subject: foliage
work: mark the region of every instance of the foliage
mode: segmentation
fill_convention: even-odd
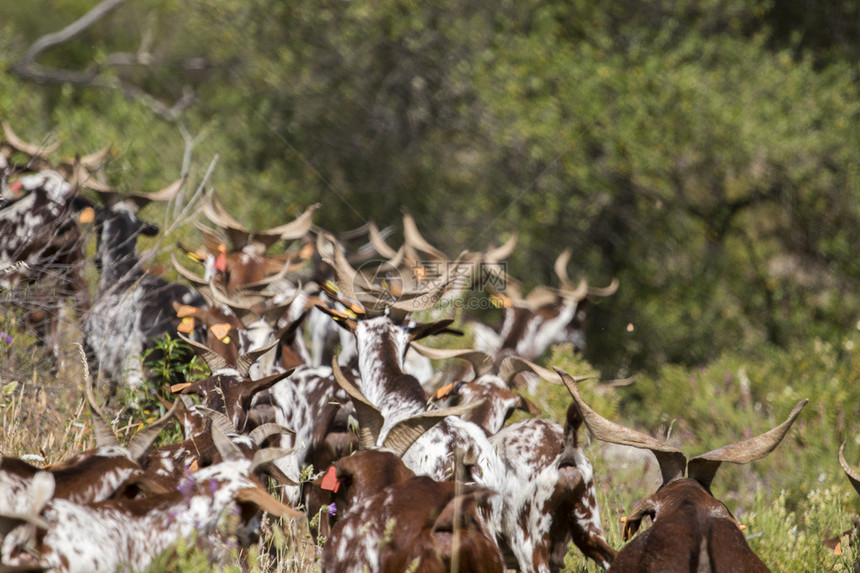
[[[8,7],[0,24],[0,116],[27,140],[62,139],[61,157],[115,146],[105,175],[123,191],[159,189],[186,168],[194,189],[215,155],[219,160],[212,181],[227,209],[252,229],[282,224],[312,202],[323,202],[315,222],[336,231],[373,219],[383,225],[399,220],[401,205],[412,211],[426,236],[450,254],[500,243],[516,230],[520,242],[508,269],[528,286],[553,283],[552,261],[565,246],[574,249],[572,276],[600,286],[617,276],[621,286],[615,296],[590,304],[585,357],[558,346],[542,361],[578,375],[600,372],[604,378],[638,375],[635,384],[606,395],[583,391],[603,415],[671,439],[692,455],[762,431],[781,420],[798,399],[809,396],[811,402],[782,446],[768,458],[744,468],[721,467],[714,491],[761,536],[750,540],[775,570],[833,569],[846,564],[821,552],[815,541],[849,526],[848,512],[858,506],[835,462],[838,445],[846,439],[848,460],[860,460],[857,437],[860,297],[860,266],[853,247],[860,242],[860,151],[856,5],[785,0],[565,2],[546,0],[492,3],[342,2],[205,0],[126,3],[85,33],[42,54],[39,64],[79,70],[96,61],[108,80],[121,80],[140,92],[104,86],[30,83],[14,69],[36,38],[64,27],[94,4],[83,0],[34,0]],[[0,341],[0,379],[20,384],[2,401],[4,453],[42,450],[52,458],[83,445],[73,352],[56,375],[66,393],[48,394],[45,358],[13,312],[2,312],[0,329],[13,336],[13,345]],[[601,490],[615,546],[621,545],[614,519],[651,488],[642,468],[619,473],[595,444],[596,470],[610,489]],[[547,415],[560,421],[569,402],[565,389],[542,383],[538,397]],[[152,98],[170,104],[193,92],[194,103],[171,122],[153,113]],[[190,373],[167,361],[157,375],[160,386]],[[198,240],[189,224],[160,241]],[[117,53],[137,56],[129,65],[110,65]]]

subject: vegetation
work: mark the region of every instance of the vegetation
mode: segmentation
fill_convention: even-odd
[[[451,254],[500,242],[516,231],[520,242],[508,269],[528,285],[553,283],[552,261],[567,246],[574,251],[572,275],[602,286],[617,276],[619,292],[590,308],[585,358],[558,347],[540,362],[610,377],[636,375],[635,385],[592,399],[601,414],[670,438],[692,455],[766,430],[804,396],[812,401],[779,450],[750,466],[721,468],[714,491],[745,524],[751,545],[775,571],[847,570],[855,555],[831,556],[819,541],[848,528],[860,503],[835,461],[843,440],[848,460],[860,463],[860,264],[853,248],[860,242],[860,119],[858,9],[853,3],[772,0],[599,2],[542,0],[464,3],[214,0],[113,2],[117,6],[87,29],[30,57],[36,40],[64,28],[95,6],[95,0],[35,0],[6,7],[0,29],[0,114],[28,141],[56,136],[66,157],[114,145],[107,176],[124,190],[156,190],[185,170],[195,184],[218,157],[212,181],[226,207],[251,229],[283,224],[311,203],[323,202],[315,221],[329,229],[350,229],[370,219],[385,224],[399,220],[401,206],[412,211],[427,238]],[[6,454],[30,453],[52,462],[89,444],[76,362],[74,322],[66,326],[65,358],[56,377],[13,311],[0,313],[0,445]],[[599,443],[591,446],[610,543],[620,547],[618,518],[655,485],[653,469],[614,458]],[[546,413],[560,420],[569,399],[561,389],[549,388],[540,397]],[[145,414],[131,411],[119,427],[130,432]],[[164,242],[195,235],[189,224]],[[168,365],[156,387],[177,373]],[[571,553],[571,571],[587,567]],[[204,568],[191,556],[187,570]]]

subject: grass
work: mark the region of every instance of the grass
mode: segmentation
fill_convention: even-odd
[[[742,466],[722,465],[712,489],[744,525],[749,544],[774,572],[852,571],[858,548],[846,545],[838,557],[821,542],[851,528],[860,500],[837,463],[838,446],[847,439],[846,458],[856,466],[860,464],[860,426],[857,422],[860,405],[860,347],[853,334],[841,341],[812,341],[807,347],[789,350],[759,349],[752,353],[728,355],[701,369],[685,369],[669,366],[653,376],[641,375],[632,386],[596,395],[592,381],[581,385],[586,400],[604,417],[668,439],[690,456],[766,431],[783,420],[793,404],[803,396],[811,401],[782,444],[765,459]],[[28,456],[37,463],[51,464],[95,445],[83,397],[81,368],[76,356],[74,329],[68,329],[68,341],[61,347],[63,365],[55,375],[49,375],[51,361],[11,315],[0,320],[0,328],[13,338],[0,340],[0,450],[5,455]],[[654,459],[588,440],[585,430],[580,433],[595,469],[598,500],[608,541],[614,548],[622,547],[620,518],[660,484]],[[266,520],[261,542],[241,557],[249,571],[288,573],[318,570],[319,544],[287,522]],[[212,568],[208,554],[193,543],[181,543],[175,550],[161,557],[150,570],[207,571]],[[547,416],[561,422],[570,400],[565,388],[544,384],[534,398]],[[596,373],[593,367],[564,347],[557,347],[541,361],[579,375]],[[124,412],[114,420],[124,441],[154,413]],[[574,549],[567,554],[566,572],[598,571]],[[240,570],[238,551],[222,562],[225,571]]]

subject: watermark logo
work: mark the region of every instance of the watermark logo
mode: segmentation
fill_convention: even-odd
[[[485,291],[498,294],[506,290],[507,270],[505,262],[493,263],[486,263],[478,261],[421,261],[398,268],[387,261],[371,260],[364,263],[356,269],[363,279],[355,279],[353,286],[354,292],[363,292],[362,284],[368,283],[374,286],[372,306],[379,307],[391,306],[402,299],[406,293],[414,293],[438,288],[440,280],[448,279],[446,291],[452,295],[440,297],[438,292],[430,292],[412,299],[416,308],[425,308],[437,303],[456,308],[481,309],[495,308],[499,306],[483,296],[474,296]]]

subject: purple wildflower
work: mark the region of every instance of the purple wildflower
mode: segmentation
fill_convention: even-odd
[[[181,480],[177,488],[177,489],[183,496],[187,501],[193,493],[194,487],[194,480],[190,478],[186,478]]]
[[[327,508],[327,511],[330,516],[335,516],[336,512],[336,505],[333,501]]]
[[[6,344],[11,345],[13,341],[13,337],[6,332],[4,331],[0,333],[0,340],[1,340],[6,343]]]

